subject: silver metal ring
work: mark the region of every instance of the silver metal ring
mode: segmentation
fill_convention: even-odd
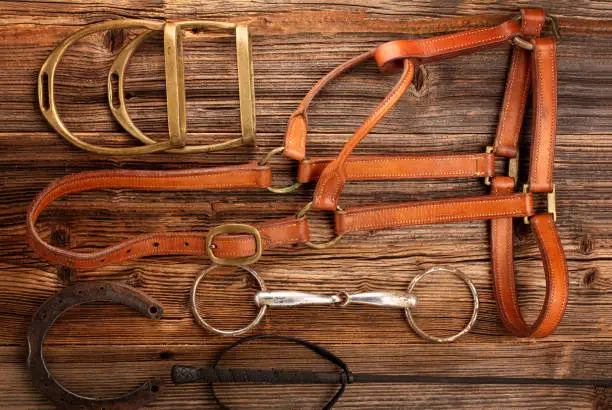
[[[193,285],[190,296],[192,312],[197,322],[204,328],[213,333],[224,336],[236,336],[248,332],[260,323],[267,310],[267,305],[260,306],[258,313],[252,322],[245,327],[237,330],[222,330],[214,327],[205,321],[198,311],[196,298],[197,290],[201,281],[212,271],[216,269],[220,265],[213,265],[200,273]],[[265,283],[255,270],[248,266],[244,265],[239,265],[238,267],[245,271],[253,277],[257,283],[261,291],[267,291]]]
[[[414,277],[408,288],[408,293],[411,293],[418,282],[424,277],[433,273],[440,272],[446,272],[451,273],[458,277],[466,283],[473,297],[473,313],[467,325],[460,331],[452,336],[441,338],[430,335],[419,328],[415,321],[409,308],[405,308],[405,315],[408,323],[415,333],[427,340],[439,343],[447,343],[452,342],[470,331],[477,319],[479,307],[479,300],[477,291],[472,281],[464,273],[457,269],[434,267]]]

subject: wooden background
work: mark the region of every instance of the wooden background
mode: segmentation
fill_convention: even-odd
[[[0,408],[49,408],[51,404],[32,387],[25,364],[28,321],[41,303],[66,284],[66,273],[38,258],[24,242],[25,210],[36,194],[52,180],[74,172],[103,169],[182,169],[240,163],[258,158],[281,143],[287,119],[310,87],[337,64],[384,41],[498,24],[530,2],[390,1],[281,2],[128,0],[122,1],[5,1],[0,4],[0,160],[2,165],[0,264]],[[559,118],[555,168],[561,238],[568,258],[571,292],[566,315],[557,333],[541,341],[510,337],[500,324],[491,287],[488,225],[481,222],[415,227],[350,235],[333,249],[317,251],[302,247],[268,251],[255,266],[271,288],[320,292],[382,290],[403,291],[414,276],[428,267],[444,265],[460,268],[474,280],[480,294],[481,312],[472,332],[452,345],[436,345],[423,341],[408,328],[401,310],[367,307],[272,310],[257,331],[293,335],[321,344],[345,359],[356,372],[575,378],[610,378],[612,371],[612,198],[612,63],[612,3],[605,1],[539,1],[560,20],[564,36],[559,46]],[[251,20],[256,83],[258,146],[211,154],[107,157],[80,151],[51,130],[39,112],[36,100],[36,75],[45,58],[60,41],[86,24],[121,18]],[[77,393],[105,397],[124,393],[151,377],[168,378],[172,364],[204,365],[232,339],[209,335],[194,322],[187,302],[193,277],[210,263],[203,257],[153,257],[88,272],[85,280],[104,278],[125,281],[158,299],[166,309],[164,319],[154,323],[123,307],[98,304],[73,309],[54,326],[46,343],[46,356],[58,378]],[[266,192],[199,192],[159,193],[110,190],[73,195],[54,204],[38,227],[56,242],[85,249],[103,246],[141,232],[204,230],[224,222],[254,223],[292,214],[310,200],[311,185],[285,197]],[[425,77],[357,149],[358,154],[476,152],[492,142],[505,83],[510,47],[428,65]],[[589,387],[394,385],[351,385],[337,408],[612,408],[612,390]],[[68,126],[88,140],[111,146],[130,144],[107,110],[105,82],[110,64],[122,45],[137,33],[98,32],[71,47],[57,73],[59,109]],[[240,130],[233,37],[187,32],[185,48],[189,141],[215,141],[236,136]],[[380,75],[371,61],[331,85],[316,101],[310,113],[309,153],[314,156],[333,155],[395,82],[395,77]],[[127,93],[129,112],[143,131],[163,138],[166,128],[162,46],[159,36],[140,49],[128,69]],[[479,180],[350,183],[341,201],[344,206],[484,194],[488,190]],[[442,277],[427,281],[416,290],[423,303],[417,313],[418,323],[440,336],[463,326],[471,310],[468,291],[458,280]],[[222,272],[203,285],[200,297],[203,311],[219,326],[246,325],[254,310],[250,301],[255,285],[238,273]],[[229,405],[239,408],[319,408],[332,393],[334,386],[241,387],[224,388],[219,392]],[[515,244],[520,300],[532,320],[543,298],[544,279],[536,243],[528,230],[519,224]],[[284,343],[254,345],[233,355],[229,364],[265,367],[327,368],[306,352]],[[151,408],[216,408],[204,385],[167,386]],[[289,182],[295,169],[292,162],[276,159],[276,181]],[[315,213],[314,237],[321,239],[330,235],[328,218]],[[523,135],[522,158],[528,158],[530,135]],[[524,178],[528,166],[525,160],[520,166]]]

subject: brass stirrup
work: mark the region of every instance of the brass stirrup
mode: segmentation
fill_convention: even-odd
[[[76,146],[95,153],[111,155],[125,155],[151,153],[165,151],[177,153],[207,152],[220,150],[243,145],[253,145],[255,141],[255,107],[253,67],[250,38],[246,24],[241,24],[207,21],[188,21],[172,23],[150,20],[127,19],[97,23],[79,30],[61,43],[51,54],[42,66],[38,80],[38,96],[40,109],[47,120],[55,130]],[[108,78],[108,98],[111,111],[120,124],[132,135],[147,145],[137,147],[119,148],[102,147],[84,142],[69,131],[59,116],[55,102],[54,89],[55,71],[65,51],[76,41],[94,32],[126,28],[144,28],[146,31],[124,47],[120,52],[110,71]],[[185,146],[186,126],[186,99],[185,95],[182,44],[182,30],[197,27],[235,31],[236,35],[242,137],[220,143],[205,145]],[[124,73],[129,59],[139,45],[150,35],[157,31],[164,31],[165,68],[169,137],[168,141],[158,142],[146,136],[134,125],[126,109],[124,94]],[[114,105],[113,86],[114,79],[118,86],[117,105]],[[45,100],[45,86],[48,96]]]

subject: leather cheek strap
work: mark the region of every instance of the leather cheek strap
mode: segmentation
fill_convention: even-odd
[[[352,156],[347,159],[346,166],[346,177],[348,181],[398,180],[431,178],[484,177],[491,177],[495,175],[494,155],[490,153],[468,154],[457,153],[448,155],[406,156]],[[299,163],[297,180],[302,183],[317,181],[324,170],[336,157],[306,159]]]
[[[407,58],[411,58],[421,63],[436,61],[499,46],[521,33],[521,27],[515,20],[509,20],[497,26],[466,31],[424,39],[390,41],[377,47],[374,56],[381,72],[393,72],[402,69],[401,61]]]
[[[372,58],[374,54],[374,48],[357,56],[343,63],[335,68],[319,80],[309,91],[300,104],[298,108],[291,116],[288,123],[285,135],[285,148],[283,154],[285,157],[300,161],[304,159],[306,154],[307,129],[308,125],[307,111],[310,105],[318,93],[329,83],[343,73]]]
[[[408,88],[412,80],[414,73],[414,63],[407,58],[404,62],[404,70],[398,82],[385,98],[374,110],[345,145],[337,158],[328,165],[323,172],[320,177],[314,192],[312,208],[324,210],[335,210],[346,180],[346,163],[353,150],[386,115],[397,103]]]
[[[532,192],[551,192],[553,188],[552,180],[554,159],[554,150],[556,138],[557,108],[557,77],[556,54],[556,39],[552,38],[542,38],[531,40],[535,47],[532,55],[533,77],[533,138],[530,165],[529,185]]]
[[[480,220],[526,216],[533,216],[533,199],[531,193],[513,193],[507,195],[497,196],[490,195],[466,198],[402,203],[386,205],[378,205],[354,208],[336,212],[335,218],[336,234],[360,231],[367,231],[406,226]]]
[[[133,171],[129,170],[84,172],[56,180],[38,195],[28,211],[26,236],[29,244],[39,255],[50,262],[78,269],[90,269],[151,255],[206,255],[207,251],[205,242],[206,234],[201,232],[181,233],[156,233],[139,235],[109,247],[93,252],[78,252],[55,247],[44,241],[36,229],[36,221],[44,209],[53,201],[65,195],[72,193],[96,189],[178,190],[228,189],[236,187],[249,188],[270,186],[270,168],[252,164],[245,165],[184,171]],[[262,238],[262,248],[283,246],[309,241],[308,225],[306,219],[292,217],[263,223],[256,226]],[[251,256],[256,250],[256,242],[252,235],[244,234],[227,235],[222,234],[215,237],[212,243],[215,247],[214,254],[219,257],[230,257]]]
[[[501,319],[507,329],[516,336],[523,337],[544,337],[549,335],[556,329],[560,322],[567,306],[569,291],[569,282],[565,256],[561,245],[559,236],[551,214],[538,214],[530,218],[532,228],[535,234],[539,249],[542,256],[546,281],[546,293],[543,306],[536,322],[532,325],[528,325],[523,318],[521,313],[515,284],[512,218],[495,219],[491,221],[491,239],[493,270],[493,284]],[[514,180],[508,177],[495,177],[493,181],[493,196],[506,195],[513,190]]]
[[[510,158],[515,157],[518,151],[518,139],[523,119],[531,82],[531,52],[515,45],[513,50],[502,108],[498,125],[494,147],[494,151],[496,155]],[[521,35],[526,38],[539,37],[545,21],[545,12],[541,9],[521,9]]]

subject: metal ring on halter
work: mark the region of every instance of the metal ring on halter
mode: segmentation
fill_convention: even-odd
[[[302,182],[297,181],[292,184],[284,187],[272,186],[265,188],[271,192],[280,194],[289,193],[294,191],[302,185]],[[286,147],[282,146],[273,149],[267,153],[259,163],[260,166],[266,165],[269,161],[272,156],[283,153]]]
[[[408,323],[415,333],[427,340],[439,343],[447,343],[452,342],[470,331],[476,321],[479,308],[479,300],[477,291],[472,281],[464,273],[457,269],[434,267],[416,276],[411,282],[408,288],[408,293],[411,293],[418,282],[424,277],[433,273],[440,272],[446,272],[451,273],[458,277],[466,283],[472,295],[473,301],[473,313],[467,325],[460,331],[452,336],[441,338],[430,335],[419,328],[415,321],[409,308],[405,308],[405,315]]]
[[[204,319],[200,314],[197,307],[197,290],[201,281],[212,271],[216,269],[219,265],[213,265],[200,273],[200,274],[196,279],[191,290],[190,299],[192,311],[197,322],[204,328],[213,333],[224,336],[237,336],[248,332],[260,323],[267,310],[267,305],[260,306],[258,313],[252,322],[245,327],[237,330],[230,331],[218,329],[207,322]],[[257,283],[261,291],[266,291],[265,283],[255,270],[245,265],[239,265],[238,267],[245,271],[253,277]]]
[[[325,249],[329,247],[334,245],[342,239],[344,235],[344,233],[338,234],[332,239],[323,243],[314,243],[310,241],[303,242],[305,245],[311,248],[316,249]],[[307,204],[296,214],[296,218],[302,218],[310,212],[312,208],[312,201]],[[336,206],[336,211],[344,211],[340,206]]]
[[[558,43],[561,39],[561,35],[558,22],[556,18],[552,16],[545,16],[545,22],[549,24],[551,28],[553,36]],[[534,49],[534,45],[529,41],[525,39],[519,35],[512,38],[512,43],[524,49],[531,51]],[[518,22],[522,21],[522,16],[519,15],[512,19]]]

